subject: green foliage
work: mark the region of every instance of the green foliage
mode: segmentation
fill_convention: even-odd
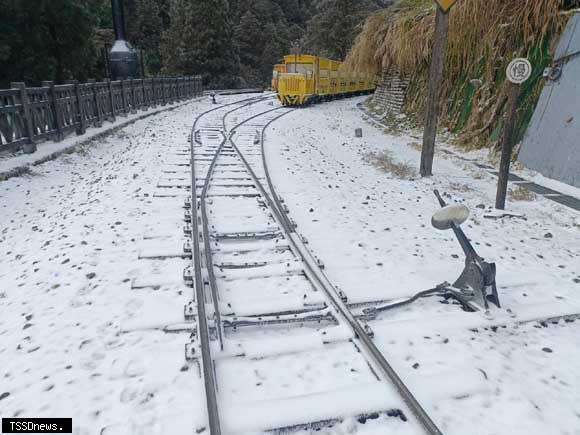
[[[92,75],[96,57],[94,42],[94,30],[98,22],[99,2],[95,0],[0,0],[0,62],[3,66],[0,70],[0,82],[4,88],[12,81],[24,81],[31,84],[36,84],[43,80],[53,80],[60,82],[69,79],[86,79]]]
[[[306,36],[306,48],[313,53],[339,60],[344,60],[360,30],[360,26],[368,15],[380,8],[379,2],[368,0],[317,0],[315,4],[314,13],[307,24],[308,28]]]
[[[289,28],[289,22],[280,3],[270,0],[240,0],[236,5],[237,9],[234,13],[234,17],[239,15],[238,23],[235,27],[234,39],[240,55],[242,81],[245,86],[266,86],[271,79],[272,71],[272,65],[280,62],[283,56],[290,50],[291,36]],[[301,11],[298,0],[288,2],[293,4],[298,8],[292,11],[291,19],[302,20]],[[298,26],[297,32],[302,36],[305,31],[296,24],[292,26]]]
[[[169,73],[196,74],[202,74],[206,86],[219,88],[224,87],[235,87],[238,81],[239,73],[239,58],[238,53],[233,43],[233,35],[228,4],[227,0],[175,0],[172,4],[170,14],[171,23],[169,29],[164,33],[161,52],[163,59],[165,71]]]

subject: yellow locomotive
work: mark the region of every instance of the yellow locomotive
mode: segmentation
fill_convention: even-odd
[[[278,91],[278,83],[279,75],[286,72],[286,68],[285,64],[276,64],[275,66],[274,64],[273,76],[271,86],[274,91]]]
[[[372,93],[376,86],[376,75],[364,72],[348,72],[344,70],[342,62],[316,56],[300,54],[293,54],[284,57],[285,72],[277,71],[273,74],[277,77],[277,89],[279,99],[283,105],[301,105],[350,96]]]

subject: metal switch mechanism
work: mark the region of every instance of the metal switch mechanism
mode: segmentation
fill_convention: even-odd
[[[487,310],[490,302],[499,308],[501,308],[496,282],[496,267],[495,263],[489,263],[479,256],[463,231],[460,227],[461,223],[467,219],[468,215],[464,217],[460,216],[463,221],[459,222],[449,218],[449,229],[453,230],[458,241],[466,256],[465,267],[462,273],[452,286],[445,288],[455,297],[461,302],[469,306],[473,303]],[[450,209],[436,189],[434,192],[443,210]],[[433,224],[436,225],[435,214]]]
[[[363,313],[371,318],[382,312],[408,305],[420,299],[437,295],[456,299],[466,310],[475,311],[488,310],[492,304],[501,309],[496,282],[496,267],[495,263],[489,263],[479,256],[460,226],[469,216],[469,211],[465,205],[447,205],[437,190],[433,191],[442,208],[432,216],[432,225],[439,230],[447,230],[452,229],[466,257],[464,270],[452,285],[446,282],[442,283],[431,289],[422,291],[411,297],[406,299],[394,301],[381,305],[364,309]]]

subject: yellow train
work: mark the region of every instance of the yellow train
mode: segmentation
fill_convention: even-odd
[[[273,90],[277,91],[278,89],[278,83],[279,75],[286,72],[286,65],[284,64],[276,64],[274,65],[273,76],[271,86]]]
[[[348,72],[344,70],[342,62],[332,60],[316,56],[300,54],[284,56],[284,73],[276,68],[274,74],[277,80],[276,87],[278,98],[283,105],[301,105],[350,96],[372,93],[376,86],[377,79],[375,74],[364,72]]]

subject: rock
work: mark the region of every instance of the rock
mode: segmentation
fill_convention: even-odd
[[[88,279],[92,279],[96,277],[96,273],[95,272],[91,272],[91,273],[86,274],[86,276]]]
[[[24,144],[21,149],[26,154],[32,154],[36,152],[37,151],[37,147],[35,143],[30,143],[28,144]]]
[[[545,238],[553,238],[553,234],[549,232],[545,234],[544,237]]]
[[[543,347],[545,348],[542,348],[542,352],[543,351],[547,353],[552,353],[553,351],[553,350],[547,347]]]
[[[0,400],[2,400],[8,397],[9,395],[10,397],[10,393],[9,392],[5,392],[1,394],[0,395]]]
[[[475,207],[477,208],[480,209],[484,209],[487,207],[483,204],[479,204]]]
[[[418,369],[420,365],[419,363],[416,363],[411,366],[415,369]]]

